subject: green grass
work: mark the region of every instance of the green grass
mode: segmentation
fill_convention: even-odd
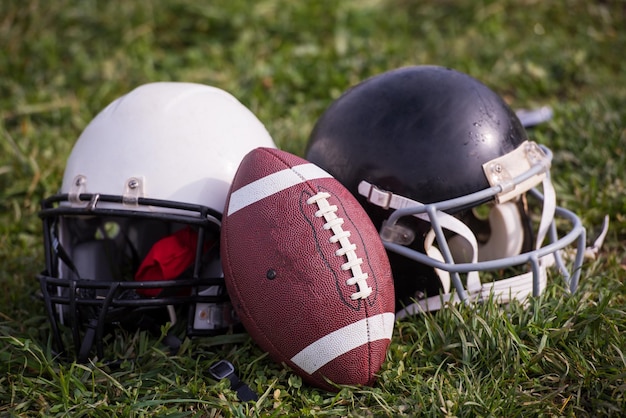
[[[307,416],[316,415],[339,416],[623,416],[626,412],[626,176],[626,5],[623,1],[545,0],[442,1],[384,0],[295,2],[286,0],[140,1],[5,0],[0,3],[0,416]],[[586,263],[578,293],[568,297],[555,279],[546,293],[525,307],[515,304],[503,309],[489,304],[473,308],[459,307],[397,323],[388,357],[374,388],[346,387],[335,395],[307,387],[297,376],[273,363],[246,335],[187,340],[178,356],[166,356],[155,339],[142,333],[116,337],[111,349],[140,356],[142,360],[124,363],[118,368],[57,362],[52,358],[43,305],[32,297],[38,286],[35,276],[43,267],[41,228],[37,215],[39,201],[59,188],[65,161],[76,138],[92,117],[108,103],[139,84],[162,79],[206,83],[230,91],[259,116],[281,148],[302,155],[309,132],[320,113],[347,88],[365,78],[396,67],[413,64],[439,64],[474,75],[504,96],[516,108],[550,104],[556,113],[552,121],[532,131],[533,137],[554,150],[553,175],[560,203],[580,215],[593,237],[605,213],[611,216],[611,228],[599,260]],[[215,382],[205,371],[218,358],[229,358],[261,397],[258,402],[240,403],[224,382]]]

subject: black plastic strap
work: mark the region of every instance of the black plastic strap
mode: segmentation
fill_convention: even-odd
[[[231,388],[237,392],[238,398],[242,401],[258,400],[258,395],[245,383],[239,379],[235,372],[234,366],[226,360],[220,360],[211,365],[209,372],[215,379],[220,380],[224,378],[228,378],[231,384]]]
[[[64,262],[77,277],[77,278],[81,278],[81,277],[76,267],[68,253],[67,253],[56,236],[53,236],[53,249],[61,260]]]
[[[93,346],[96,334],[97,320],[93,319],[88,322],[78,355],[77,361],[80,363],[87,363],[89,359],[89,355],[90,351]]]

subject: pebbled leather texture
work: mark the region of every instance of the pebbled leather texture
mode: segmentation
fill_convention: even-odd
[[[254,341],[277,362],[287,364],[308,383],[327,390],[337,390],[327,379],[336,384],[353,384],[373,385],[376,374],[384,362],[393,329],[394,297],[393,281],[387,256],[377,231],[356,199],[336,180],[297,156],[276,149],[260,148],[248,154],[241,163],[230,190],[222,226],[221,249],[225,278],[229,294],[239,317]],[[356,284],[348,284],[355,272],[367,274],[367,278]],[[237,209],[228,210],[232,196],[240,201],[248,199],[245,206],[237,203]],[[319,204],[308,199],[322,192],[326,201]],[[365,297],[351,298],[361,290],[372,291]],[[342,268],[348,261],[350,250],[353,268]],[[331,213],[324,216],[319,213],[320,207]],[[331,221],[339,217],[343,222]],[[343,239],[338,241],[337,232]]]

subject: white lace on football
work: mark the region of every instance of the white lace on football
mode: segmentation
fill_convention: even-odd
[[[342,225],[344,220],[336,215],[337,205],[330,205],[328,201],[330,194],[326,192],[320,192],[306,200],[308,204],[317,204],[319,210],[316,211],[315,216],[319,218],[323,217],[326,222],[323,227],[326,230],[331,230],[333,234],[328,241],[332,243],[339,243],[340,247],[335,253],[336,256],[345,256],[348,261],[341,266],[343,271],[351,270],[352,277],[345,282],[349,286],[357,285],[358,291],[351,295],[352,300],[367,298],[372,292],[372,288],[367,285],[368,274],[362,271],[361,266],[363,259],[358,257],[356,253],[356,245],[350,242],[350,231],[343,230]]]

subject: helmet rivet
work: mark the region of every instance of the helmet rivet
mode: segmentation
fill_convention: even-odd
[[[277,274],[277,272],[273,269],[269,269],[266,273],[266,275],[267,279],[272,280],[276,278]]]
[[[138,187],[139,183],[136,179],[132,179],[128,181],[128,186],[130,189],[134,189]]]
[[[75,184],[76,186],[80,186],[84,184],[85,182],[85,178],[81,176],[77,178],[76,177]]]

